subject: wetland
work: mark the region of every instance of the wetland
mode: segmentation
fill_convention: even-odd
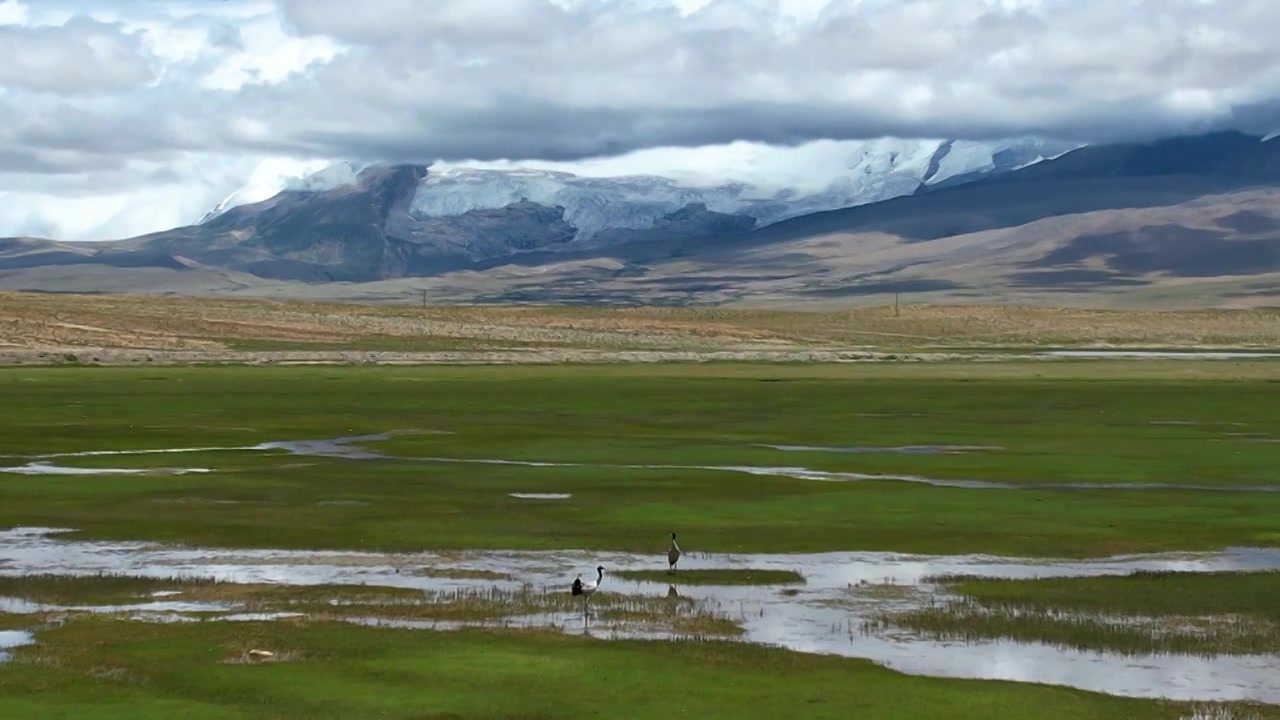
[[[7,407],[0,444],[0,553],[0,711],[128,716],[114,701],[217,717],[340,717],[346,714],[528,716],[552,707],[552,677],[588,692],[587,680],[637,673],[675,692],[762,683],[820,716],[847,716],[853,700],[833,691],[851,682],[889,718],[958,707],[955,717],[1024,716],[1104,717],[1275,716],[1280,702],[1280,634],[1268,602],[1280,571],[1277,385],[1251,375],[1205,379],[1079,378],[908,376],[757,366],[721,373],[711,367],[657,368],[28,368],[0,374]],[[402,683],[454,666],[485,665],[464,694],[432,681],[411,692]],[[254,681],[249,672],[332,693],[330,707]],[[768,716],[759,697],[724,690],[711,693],[745,717]],[[567,590],[574,577],[594,578],[596,564],[606,572],[587,612]],[[711,701],[672,697],[645,701],[637,716]],[[527,699],[475,699],[489,687],[522,687]],[[686,553],[669,573],[664,551],[672,531]],[[263,715],[236,693],[289,709]],[[72,689],[87,677],[105,696]],[[62,688],[62,701],[39,699],[46,687]],[[262,646],[275,653],[260,661],[245,654]],[[181,681],[179,668],[208,675]],[[399,689],[369,699],[372,687]],[[896,708],[894,691],[914,699]]]

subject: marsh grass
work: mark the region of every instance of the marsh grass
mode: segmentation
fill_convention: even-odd
[[[581,613],[584,607],[581,599],[573,596],[566,590],[537,589],[530,583],[513,590],[493,587],[422,592],[420,597],[350,601],[339,599],[317,602],[309,599],[249,604],[249,611],[291,610],[332,617],[373,617],[397,620],[432,620],[471,623],[499,621],[505,618]],[[708,601],[683,597],[624,595],[602,591],[591,598],[589,609],[592,618],[683,633],[707,635],[738,635],[742,628]]]
[[[1267,708],[1263,704],[1239,702],[1237,703],[1196,703],[1178,720],[1261,720],[1264,716],[1262,711]]]
[[[927,591],[915,584],[899,584],[890,580],[876,582],[862,581],[856,584],[851,584],[847,590],[847,597],[836,600],[828,601],[827,605],[838,606],[860,605],[871,602],[905,601],[913,598],[917,598]]]
[[[39,574],[0,577],[0,596],[16,597],[42,604],[88,605],[114,605],[154,599],[176,599],[195,602],[243,602],[247,603],[298,602],[330,600],[377,602],[412,599],[422,596],[420,592],[412,589],[361,585],[284,585],[235,583],[208,577],[150,577],[116,573],[101,573],[89,575]]]
[[[883,632],[897,626],[936,639],[971,641],[999,639],[1024,642],[1039,642],[1081,650],[1106,650],[1125,654],[1172,653],[1201,656],[1274,653],[1280,651],[1280,611],[1273,600],[1280,583],[1279,572],[1241,572],[1187,573],[1167,571],[1139,571],[1129,575],[1080,578],[1050,578],[1023,580],[985,579],[968,576],[939,576],[927,579],[959,595],[955,600],[932,600],[927,607],[898,612],[880,612],[863,626],[866,632]]]
[[[1070,578],[992,579],[963,575],[943,575],[926,578],[926,582],[943,585],[950,590],[994,607],[1002,605],[1041,610],[1072,610],[1084,612],[1127,614],[1161,617],[1240,615],[1280,622],[1280,571],[1237,571],[1191,572],[1139,570],[1128,574]]]
[[[527,583],[513,589],[489,586],[442,591],[363,585],[271,585],[234,583],[205,578],[152,578],[114,574],[77,576],[46,574],[0,578],[0,597],[9,596],[47,604],[99,606],[110,615],[110,607],[155,599],[232,604],[237,606],[233,613],[202,611],[186,615],[212,621],[229,614],[300,613],[308,618],[382,618],[392,620],[426,620],[464,623],[488,623],[514,617],[582,613],[582,601],[565,590],[539,589]],[[593,618],[666,632],[703,635],[739,635],[742,628],[711,601],[669,596],[625,595],[604,591],[592,597],[590,609]],[[155,597],[155,593],[178,593]],[[281,620],[297,622],[295,617]]]
[[[742,569],[692,569],[678,570],[673,573],[661,570],[618,570],[612,574],[620,579],[672,584],[677,586],[681,584],[696,585],[765,585],[802,584],[807,581],[800,573],[788,570],[778,570],[746,568]]]
[[[1227,654],[1252,654],[1273,653],[1280,649],[1280,625],[1245,617],[1177,618],[1099,617],[1074,613],[987,607],[966,599],[958,602],[911,611],[883,614],[864,623],[864,631],[880,634],[895,627],[909,630],[935,640],[972,642],[999,639],[1021,642],[1036,642],[1083,651],[1104,650],[1129,655],[1171,653],[1208,657]]]
[[[17,576],[0,576],[0,596],[14,597],[42,604],[106,605],[137,601],[157,592],[176,591],[203,593],[216,592],[219,581],[213,578],[185,577],[156,578],[116,573],[102,573],[86,575],[75,575],[42,573]]]
[[[30,628],[32,624],[32,620],[29,616],[0,612],[0,630],[26,630]]]

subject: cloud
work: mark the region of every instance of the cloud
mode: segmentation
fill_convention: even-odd
[[[231,100],[198,111],[218,130],[205,138],[212,150],[221,142],[259,152],[397,161],[532,159],[562,161],[620,154],[652,147],[689,147],[743,141],[788,145],[820,139],[861,139],[889,135],[980,139],[1037,134],[1080,140],[1118,139],[1240,125],[1257,132],[1278,123],[1269,102],[1280,93],[1280,66],[1267,29],[1280,19],[1280,6],[1257,0],[1047,0],[1037,3],[988,0],[878,0],[790,3],[767,0],[717,0],[679,5],[611,0],[439,0],[428,13],[412,0],[381,0],[367,13],[352,14],[340,0],[281,0],[282,15],[304,73],[242,87]]]
[[[1262,0],[1052,0],[1019,3],[991,0],[833,0],[798,20],[782,3],[763,0],[712,0],[685,14],[674,8],[621,2],[578,2],[567,9],[548,0],[520,0],[491,8],[494,0],[444,0],[438,12],[424,13],[410,0],[388,0],[356,21],[339,0],[281,0],[285,15],[300,32],[332,37],[352,48],[287,95],[292,102],[269,112],[298,108],[289,133],[275,138],[281,150],[348,147],[352,152],[452,159],[514,157],[561,159],[611,154],[660,145],[691,145],[739,140],[786,144],[822,138],[855,139],[883,135],[984,138],[1033,133],[1088,139],[1147,135],[1228,125],[1280,91],[1280,54],[1268,30],[1280,22],[1280,5]],[[350,97],[357,108],[347,120],[307,123],[300,110],[324,101],[318,95]]]
[[[1094,141],[1237,127],[1262,134],[1280,127],[1280,49],[1271,38],[1280,21],[1280,3],[1265,0],[433,0],[429,12],[419,0],[365,0],[357,13],[346,0],[104,0],[93,5],[63,0],[24,3],[0,1],[0,42],[22,49],[0,71],[0,173],[26,178],[23,198],[58,197],[64,173],[111,180],[111,192],[203,193],[190,206],[220,202],[265,161],[302,169],[335,159],[396,162],[534,160],[572,164],[622,156],[609,166],[654,169],[656,157],[678,169],[695,157],[737,158],[752,143],[775,146],[765,154],[791,177],[812,160],[815,146],[848,153],[854,141],[884,136],[979,139],[1027,135]],[[107,231],[51,223],[65,237],[101,236]],[[190,174],[181,183],[159,183],[154,167]],[[18,226],[5,215],[0,196],[0,236]],[[116,219],[112,228],[147,224]],[[732,172],[732,161],[706,163]]]
[[[103,23],[88,17],[78,16],[59,26],[0,25],[0,46],[5,47],[5,62],[0,63],[0,86],[22,90],[68,95],[89,93],[102,94],[131,90],[153,79],[154,69],[138,37],[115,24]],[[25,19],[26,10],[6,10],[5,14],[20,22]]]
[[[29,21],[29,8],[16,0],[3,0],[0,4],[0,26],[11,25],[22,25]]]

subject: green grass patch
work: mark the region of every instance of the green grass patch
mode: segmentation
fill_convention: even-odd
[[[806,718],[965,718],[1176,719],[1191,713],[1189,704],[1121,698],[1051,686],[910,677],[861,661],[722,642],[607,641],[550,632],[499,633],[486,631],[435,633],[365,628],[333,623],[236,623],[137,624],[99,618],[80,618],[37,634],[38,645],[15,649],[13,661],[0,666],[0,716],[12,717],[71,718],[353,718],[542,718],[591,715],[607,707],[626,718],[712,717],[771,718],[801,710]],[[249,649],[272,650],[276,657],[262,663],[247,660]],[[1261,707],[1258,717],[1277,717],[1277,709]]]
[[[651,550],[672,531],[688,538],[688,550],[713,552],[867,550],[1072,556],[1279,543],[1280,494],[1153,490],[978,490],[935,488],[895,482],[826,482],[683,467],[761,465],[1015,482],[1158,483],[1235,486],[1274,483],[1280,428],[1274,410],[1280,385],[1260,380],[1157,380],[900,377],[866,366],[725,366],[17,368],[0,373],[7,411],[0,419],[0,453],[29,454],[99,450],[245,446],[273,440],[314,439],[412,429],[450,434],[404,434],[365,446],[408,459],[370,461],[245,451],[58,458],[49,462],[80,467],[209,467],[206,475],[6,476],[0,487],[0,526],[35,525],[77,528],[89,537],[172,541],[223,546],[408,550],[469,548]],[[996,445],[1001,449],[937,455],[778,451],[760,444],[829,446]],[[580,463],[557,467],[426,462],[429,457]],[[572,494],[567,500],[533,502],[508,496],[520,492]]]
[[[346,602],[409,601],[423,597],[423,593],[415,589],[361,585],[299,585],[245,584],[222,581],[211,577],[148,577],[114,573],[83,575],[43,574],[0,577],[0,596],[16,597],[44,604],[106,605],[137,602],[158,593],[179,593],[178,597],[185,601],[268,603],[275,602],[323,602],[334,600]]]
[[[33,624],[29,618],[23,615],[0,613],[0,630],[28,630]]]
[[[726,473],[633,470],[604,473],[594,469],[363,463],[339,460],[290,458],[301,467],[177,476],[15,477],[0,485],[0,525],[80,528],[69,536],[120,540],[147,539],[203,546],[380,550],[387,551],[590,548],[654,553],[655,563],[664,563],[667,530],[680,531],[687,552],[812,552],[859,549],[931,553],[982,552],[1029,556],[1076,556],[1280,543],[1274,521],[1280,506],[1270,495],[1148,491],[979,491],[887,483],[827,483]],[[509,497],[509,492],[566,492],[569,500],[535,502]],[[692,555],[680,573],[699,569]]]
[[[612,574],[619,578],[629,580],[695,585],[767,585],[805,583],[804,577],[795,571],[746,568],[748,569],[737,569],[678,570],[674,573],[658,570],[624,570],[616,571]]]
[[[1005,639],[1040,642],[1086,650],[1108,650],[1131,654],[1168,652],[1198,655],[1273,653],[1280,651],[1280,611],[1273,600],[1280,591],[1280,572],[1237,572],[1193,573],[1141,571],[1130,575],[1083,578],[1054,578],[1023,580],[993,580],[961,576],[937,578],[950,590],[959,594],[962,599],[917,610],[878,616],[868,629],[882,630],[890,626],[904,627],[938,639]]]
[[[1137,571],[1128,575],[1079,578],[1040,578],[1024,580],[987,579],[964,576],[944,576],[936,579],[958,593],[989,604],[1006,604],[1046,610],[1055,609],[1123,614],[1142,614],[1164,617],[1222,615],[1244,615],[1280,622],[1280,605],[1275,601],[1280,595],[1280,571],[1248,572],[1244,571],[1196,572],[1161,571]]]

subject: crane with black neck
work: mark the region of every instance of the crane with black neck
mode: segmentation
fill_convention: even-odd
[[[603,566],[597,566],[598,576],[596,580],[584,583],[580,575],[575,579],[571,587],[571,596],[583,596],[584,608],[584,616],[589,610],[589,603],[591,598],[598,589],[603,578]]]

